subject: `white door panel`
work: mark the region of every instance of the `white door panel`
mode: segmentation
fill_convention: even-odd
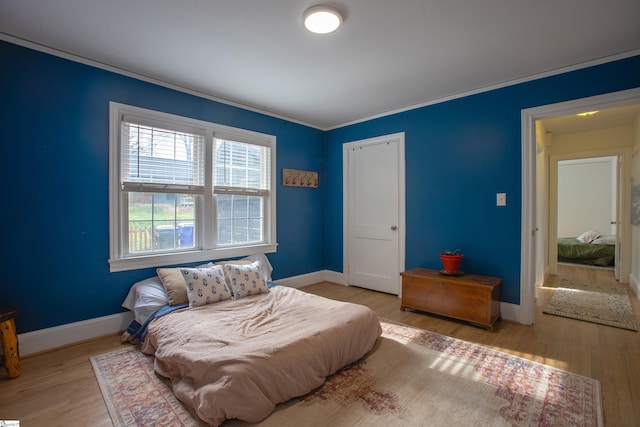
[[[389,244],[388,240],[363,238],[357,237],[353,239],[353,249],[350,268],[350,284],[361,286],[370,289],[397,294],[397,287],[394,279],[396,267],[393,257],[395,254],[389,252],[388,248]]]
[[[401,206],[401,187],[404,183],[400,169],[400,159],[404,159],[402,153],[404,144],[397,138],[382,138],[349,144],[346,153],[347,159],[347,183],[346,187],[347,215],[347,283],[379,291],[395,294],[399,294],[400,272],[404,254],[400,247],[404,235],[399,226],[405,222],[399,217],[405,213]]]

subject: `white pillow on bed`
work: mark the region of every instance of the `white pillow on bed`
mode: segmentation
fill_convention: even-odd
[[[267,284],[264,278],[263,273],[260,267],[260,263],[256,261],[250,264],[234,264],[228,263],[223,265],[228,280],[231,286],[233,293],[233,299],[239,299],[247,296],[260,294],[269,292]]]
[[[134,313],[134,318],[138,323],[143,324],[151,314],[152,314],[159,308],[165,306],[169,303],[167,295],[162,283],[158,277],[156,276],[135,283],[131,287],[126,298],[122,304],[123,307],[130,310]]]
[[[592,230],[589,230],[579,235],[576,239],[581,242],[584,243],[590,243],[601,235],[597,232]]]
[[[607,235],[605,236],[601,236],[591,241],[591,244],[606,245],[615,245],[616,243],[616,236],[614,235]]]
[[[221,266],[214,266],[207,268],[180,268],[186,284],[188,298],[190,307],[198,307],[209,304],[230,299],[232,295],[231,291],[225,279],[224,272]]]
[[[251,264],[258,261],[261,272],[266,283],[272,282],[271,271],[272,273],[272,267],[266,256],[263,254],[256,254],[237,260],[228,260],[218,261],[214,264],[218,265],[233,264],[241,265],[244,264]]]

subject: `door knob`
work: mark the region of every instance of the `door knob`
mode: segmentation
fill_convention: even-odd
[[[399,228],[395,225],[393,225],[392,227],[391,225],[391,230],[394,231],[395,231]]]

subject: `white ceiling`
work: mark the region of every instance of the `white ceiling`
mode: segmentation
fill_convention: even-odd
[[[556,135],[591,131],[618,127],[627,126],[633,126],[640,115],[640,105],[632,105],[628,106],[608,109],[599,111],[595,115],[587,117],[582,117],[575,115],[566,116],[547,119],[542,120],[545,131]]]
[[[337,32],[322,36],[304,31],[301,17],[306,8],[323,2],[307,0],[0,0],[0,35],[5,40],[80,57],[166,84],[324,129],[536,76],[640,53],[640,0],[347,0],[326,2],[342,11],[345,23]]]

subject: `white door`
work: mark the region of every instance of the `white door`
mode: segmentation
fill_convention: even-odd
[[[614,268],[614,273],[616,280],[620,280],[622,257],[622,238],[623,234],[621,230],[623,206],[624,201],[622,179],[622,156],[600,155],[596,156],[593,152],[584,154],[578,152],[573,154],[551,155],[550,162],[549,213],[550,217],[548,242],[549,264],[549,274],[557,275],[557,238],[580,234],[578,230],[594,229],[603,234],[612,234],[616,236]],[[596,217],[598,221],[589,224],[569,221],[566,213],[570,212],[571,217],[581,214],[573,209],[565,209],[564,224],[570,223],[574,226],[573,233],[562,233],[559,223],[560,209],[560,198],[568,193],[587,194],[594,200],[598,201],[600,212]],[[595,182],[603,182],[602,186],[594,186],[594,181],[584,180],[574,177],[572,181],[580,181],[570,185],[565,182],[565,192],[558,191],[561,186],[559,169],[561,163],[570,164],[572,163],[578,167],[585,162],[595,164],[606,165],[606,171],[600,170],[595,176]],[[575,228],[575,224],[582,224],[581,228]],[[611,171],[609,176],[604,172]],[[595,216],[586,216],[593,219]]]
[[[397,295],[400,288],[400,273],[404,266],[404,133],[377,138],[345,144],[345,181],[346,233],[345,263],[348,284]]]

